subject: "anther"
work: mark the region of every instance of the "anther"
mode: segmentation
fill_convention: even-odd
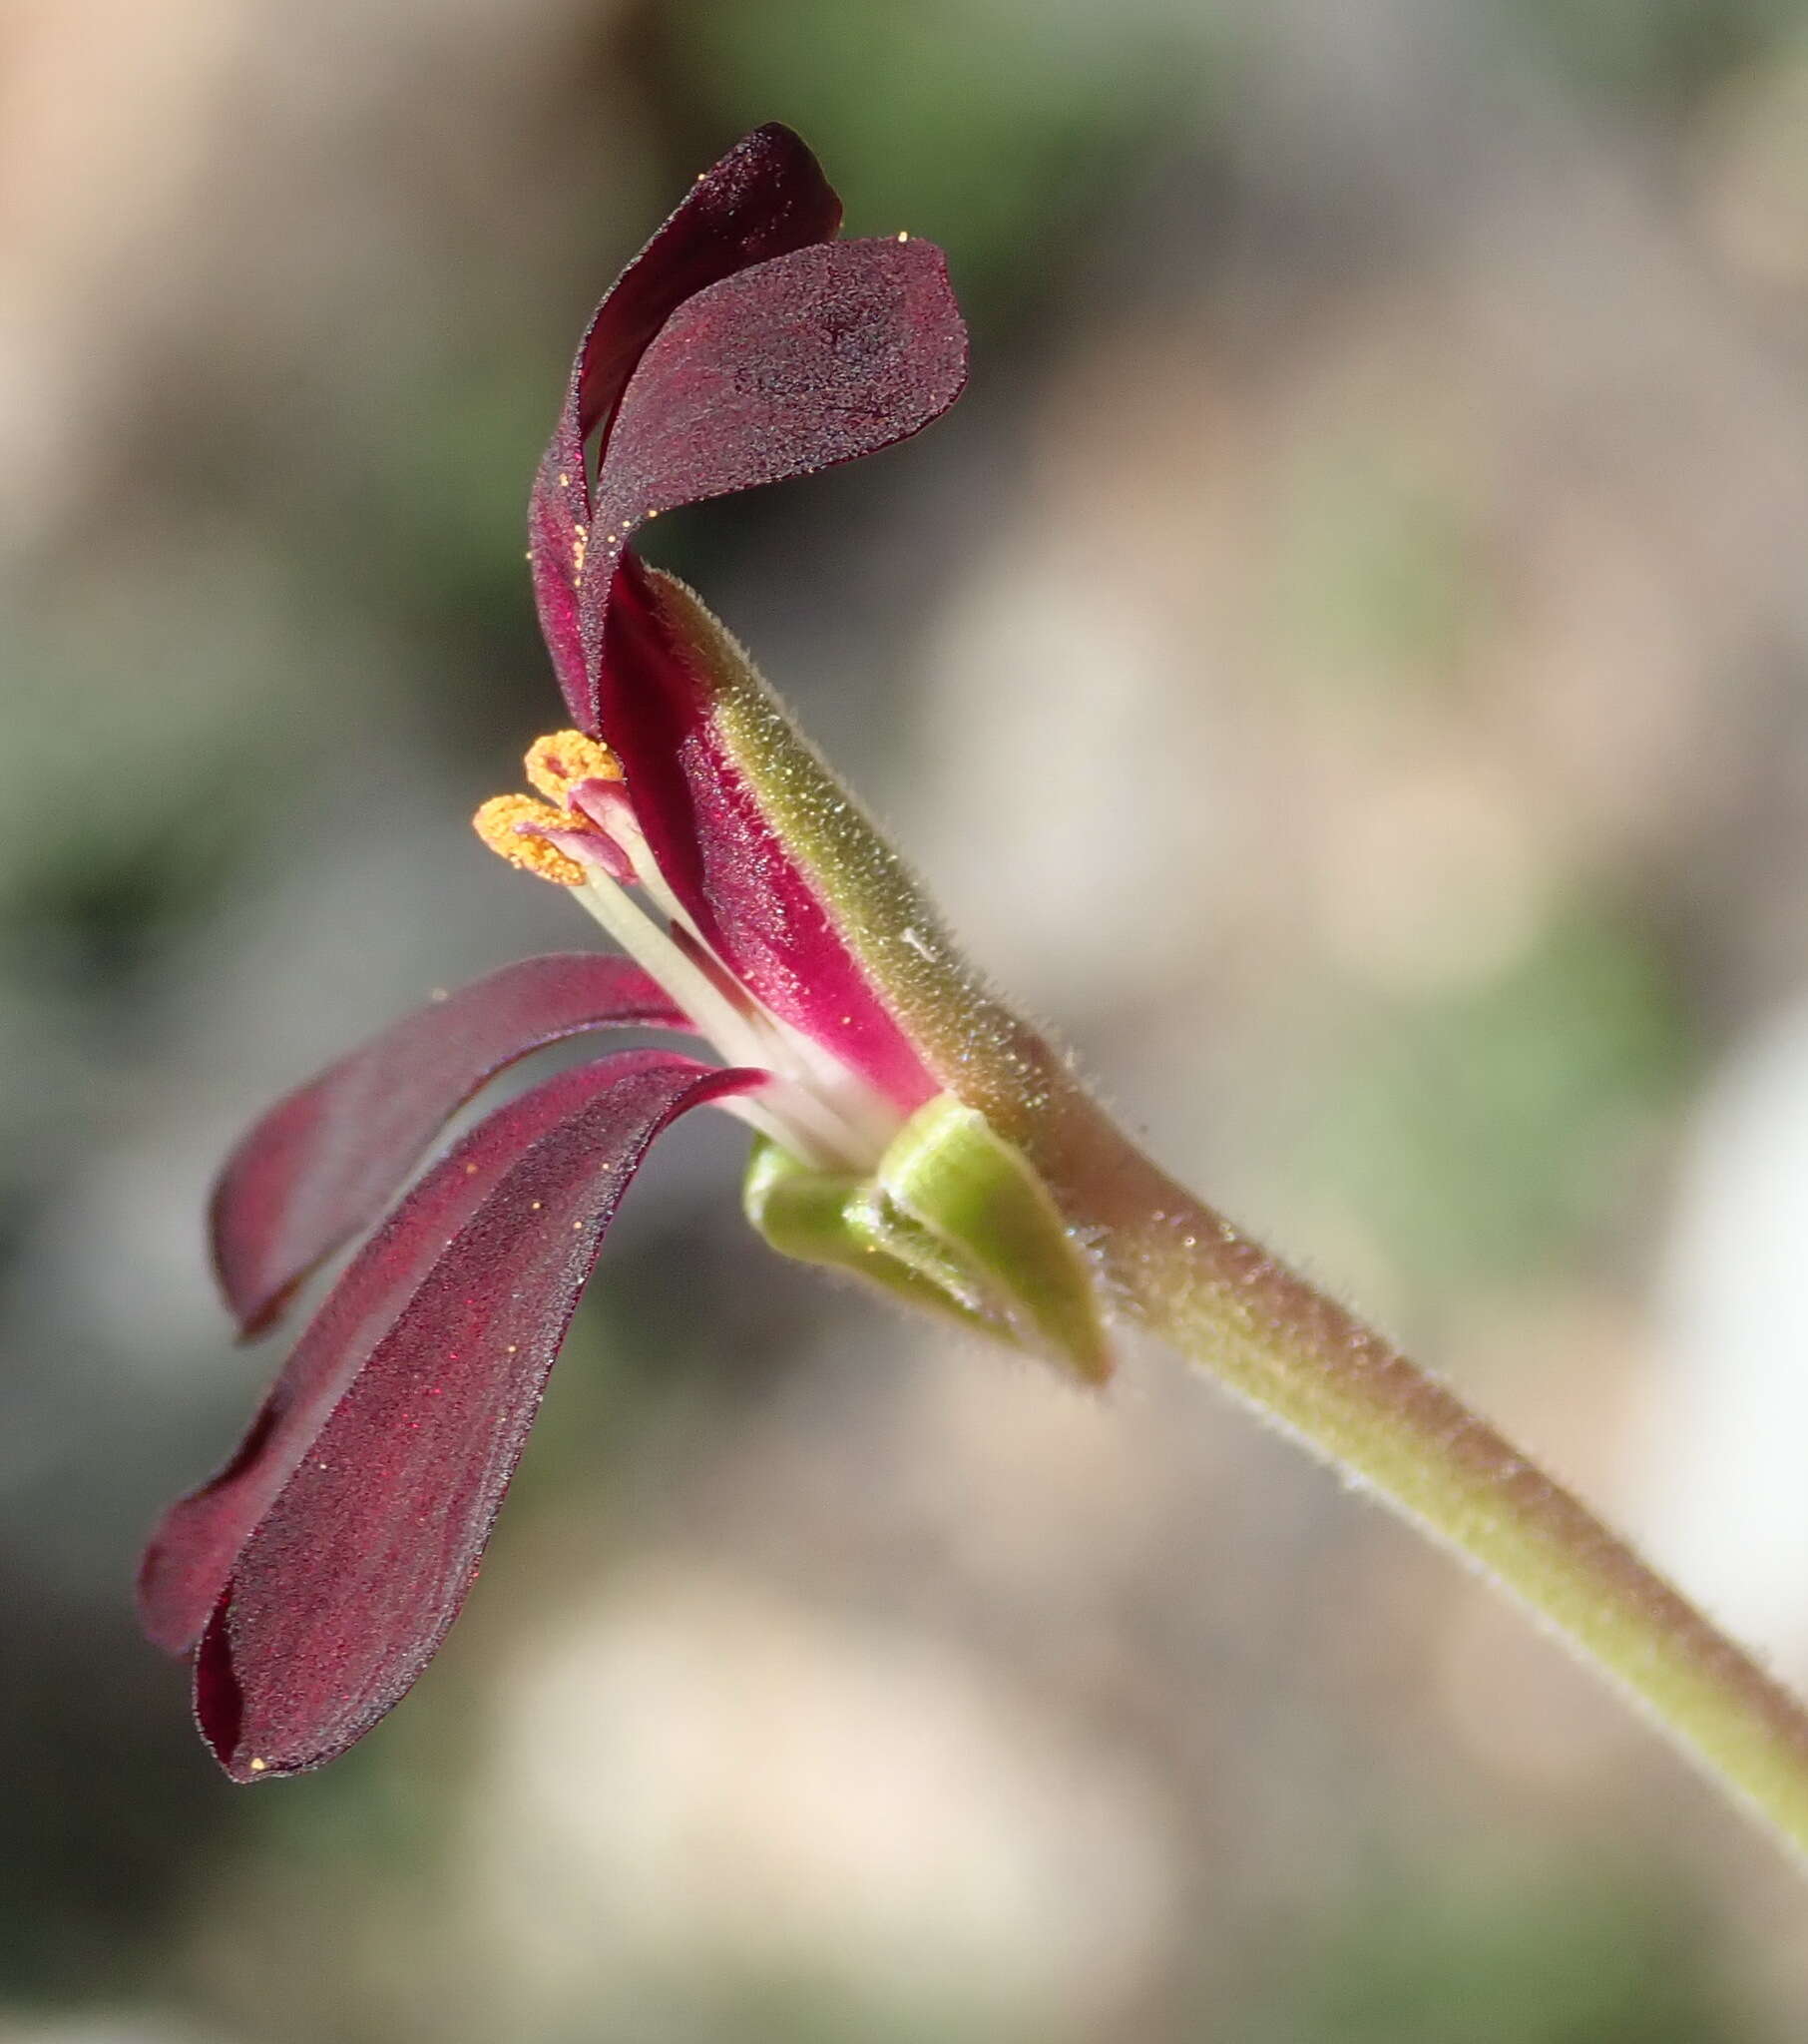
[[[485,801],[473,817],[473,826],[484,845],[515,866],[555,883],[568,886],[583,885],[589,876],[584,866],[542,834],[549,829],[568,832],[575,827],[574,820],[561,810],[522,794],[502,794]]]
[[[625,777],[619,762],[604,744],[574,729],[537,738],[525,757],[524,767],[529,783],[548,800],[569,809],[572,788],[585,780],[621,780]]]

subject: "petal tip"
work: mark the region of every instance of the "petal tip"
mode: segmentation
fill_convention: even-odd
[[[335,1758],[354,1742],[347,1738],[318,1751],[298,1755],[256,1751],[258,1733],[247,1725],[247,1702],[234,1658],[230,1634],[230,1588],[218,1601],[196,1650],[194,1678],[194,1717],[204,1740],[223,1772],[236,1785],[249,1786],[311,1772]]]

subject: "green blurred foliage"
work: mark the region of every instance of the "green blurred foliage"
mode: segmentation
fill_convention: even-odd
[[[1629,107],[1654,111],[1686,104],[1742,66],[1764,59],[1779,43],[1802,35],[1806,25],[1800,0],[1507,0],[1507,12],[1529,35],[1538,52],[1588,89],[1609,95]]]
[[[1293,1961],[1293,1976],[1258,2039],[1265,2044],[1729,2044],[1747,2034],[1704,1954],[1704,1941],[1674,1902],[1629,1879],[1605,1874],[1593,1880],[1570,1875],[1536,1885],[1498,1885],[1461,1877],[1442,1887],[1385,1883],[1362,1895],[1324,1937]]]
[[[1679,1104],[1691,1066],[1690,1037],[1678,991],[1653,949],[1629,922],[1579,910],[1557,923],[1519,964],[1486,985],[1443,999],[1389,1007],[1353,1024],[1323,1079],[1307,1165],[1384,1239],[1413,1278],[1448,1293],[1523,1278],[1553,1265],[1568,1268],[1601,1246],[1661,1114]]]
[[[1392,690],[1406,684],[1436,688],[1449,683],[1466,652],[1487,638],[1496,611],[1481,551],[1470,529],[1473,507],[1396,437],[1356,429],[1324,445],[1313,442],[1296,465],[1285,500],[1273,600],[1273,627],[1277,640],[1300,656],[1314,681],[1341,689],[1354,685]]]

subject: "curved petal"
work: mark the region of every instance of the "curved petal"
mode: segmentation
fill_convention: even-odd
[[[895,854],[794,729],[734,641],[691,592],[631,554],[624,563],[608,630],[605,705],[611,744],[622,761],[637,815],[662,874],[724,964],[765,1005],[840,1059],[907,1115],[942,1090],[862,956],[860,938],[877,935],[837,904],[822,874],[797,854],[808,825],[833,836],[840,864],[858,869],[871,886],[887,881],[901,938],[886,945],[893,970],[920,970],[942,940],[936,916]]]
[[[381,1340],[453,1240],[529,1148],[619,1079],[671,1067],[672,1052],[627,1051],[557,1075],[488,1115],[426,1174],[355,1257],[295,1346],[234,1454],[219,1472],[168,1511],[148,1547],[139,1582],[140,1617],[153,1642],[176,1654],[192,1649],[226,1583],[233,1557],[285,1481],[361,1362]]]
[[[197,1653],[196,1708],[202,1730],[228,1774],[239,1782],[306,1771],[338,1756],[404,1696],[448,1631],[470,1586],[578,1298],[621,1198],[656,1135],[689,1106],[761,1083],[764,1074],[711,1069],[675,1055],[629,1054],[585,1069],[592,1096],[539,1136],[476,1207],[376,1345],[341,1355],[337,1375],[349,1381],[323,1423],[290,1459],[288,1476],[235,1556]]]
[[[574,617],[588,672],[599,676],[598,727],[613,745],[607,678],[600,675],[607,614],[621,578],[617,572],[633,531],[651,515],[762,484],[791,479],[870,454],[918,432],[955,402],[967,378],[967,338],[941,252],[930,243],[862,240],[807,247],[739,271],[690,297],[673,313],[644,353],[623,396],[601,456]],[[573,617],[561,612],[558,629],[569,638]]]
[[[404,1018],[272,1107],[236,1145],[215,1186],[210,1215],[215,1265],[225,1296],[246,1335],[270,1324],[295,1286],[318,1263],[381,1213],[432,1136],[489,1078],[532,1051],[586,1030],[613,1025],[687,1029],[690,1025],[654,980],[623,958],[569,952],[514,963]]]
[[[675,309],[692,294],[743,268],[815,243],[832,241],[840,229],[842,205],[805,142],[786,126],[772,122],[744,136],[694,182],[678,207],[623,271],[592,319],[575,367],[579,423],[586,438],[607,421],[647,344]]]
[[[600,303],[578,348],[562,412],[536,478],[530,508],[530,554],[537,605],[557,674],[575,723],[596,731],[594,672],[587,670],[577,624],[578,585],[592,523],[585,450],[593,434],[608,423],[645,349],[672,313],[692,294],[751,264],[835,237],[842,217],[840,203],[809,150],[792,131],[773,123],[744,137],[700,178]]]
[[[745,269],[693,295],[675,311],[642,356],[610,432],[599,472],[596,511],[608,530],[627,526],[647,515],[857,459],[909,436],[942,414],[960,394],[968,369],[966,336],[941,251],[925,241],[858,240],[806,248]]]

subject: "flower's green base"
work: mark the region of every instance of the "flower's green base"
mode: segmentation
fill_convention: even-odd
[[[775,1250],[800,1261],[850,1271],[913,1304],[929,1306],[993,1336],[1058,1359],[1092,1382],[1110,1375],[1111,1356],[1097,1301],[1094,1273],[1073,1243],[1049,1193],[1017,1149],[994,1134],[982,1116],[950,1095],[940,1095],[915,1113],[887,1148],[873,1179],[811,1168],[765,1138],[757,1142],[742,1196],[749,1221]]]

